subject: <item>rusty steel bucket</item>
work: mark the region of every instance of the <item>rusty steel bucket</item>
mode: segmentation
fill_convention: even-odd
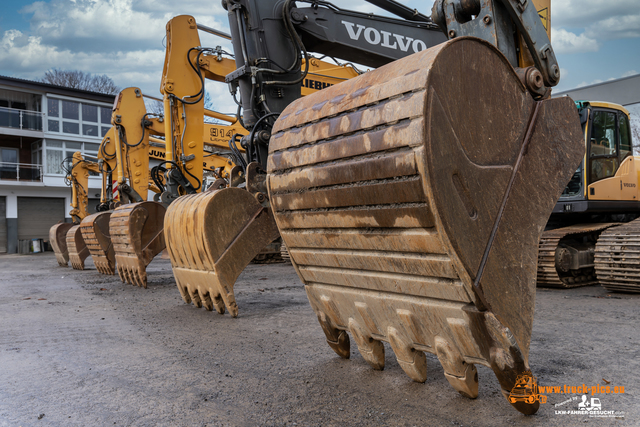
[[[165,219],[165,239],[177,285],[183,299],[187,303],[193,302],[196,307],[204,307],[210,311],[215,307],[218,313],[223,314],[226,308],[234,318],[239,314],[233,289],[234,283],[243,270],[265,246],[278,238],[278,232],[270,209],[261,205],[248,191],[238,188],[226,188],[178,198],[169,206]]]
[[[535,302],[536,258],[539,238],[554,204],[583,156],[580,125],[573,102],[568,98],[534,101],[504,56],[490,44],[473,38],[457,38],[290,103],[273,127],[268,164],[269,198],[280,233],[331,348],[344,359],[350,357],[350,334],[364,359],[376,369],[384,368],[384,341],[390,344],[402,369],[415,381],[426,381],[426,352],[436,354],[452,387],[466,397],[478,396],[477,363],[492,368],[506,398],[515,386],[518,375],[530,374],[528,362]],[[511,403],[520,413],[536,413],[539,401]]]
[[[66,244],[71,265],[73,269],[84,270],[84,262],[90,254],[88,249],[84,241],[79,223],[78,225],[73,225],[68,231],[66,235]]]
[[[111,275],[115,274],[115,260],[114,251],[109,231],[109,223],[110,217],[113,211],[106,211],[93,214],[84,218],[80,225],[80,229],[85,243],[91,255],[96,268],[100,273]]]
[[[69,253],[66,240],[67,231],[75,224],[61,222],[51,227],[49,233],[49,240],[54,252],[57,261],[60,266],[67,267],[69,259]]]
[[[156,202],[145,201],[121,206],[115,209],[109,220],[109,228],[113,245],[118,274],[122,281],[142,287],[147,288],[147,280],[146,267],[156,255],[165,249],[164,230],[164,220],[166,209],[164,205]]]

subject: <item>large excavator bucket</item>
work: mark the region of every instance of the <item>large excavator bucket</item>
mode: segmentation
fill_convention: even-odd
[[[234,283],[242,271],[266,245],[278,238],[278,232],[270,209],[262,205],[246,190],[234,187],[180,197],[169,206],[165,219],[165,238],[176,282],[184,301],[211,311],[214,307],[218,313],[223,314],[226,308],[234,318],[239,314],[233,289]]]
[[[79,270],[84,270],[84,261],[90,254],[88,249],[84,241],[79,223],[78,225],[73,225],[68,231],[66,235],[66,243],[72,268]]]
[[[67,246],[66,237],[68,231],[74,225],[71,223],[58,223],[51,227],[49,233],[49,239],[58,263],[61,266],[68,267],[69,255]]]
[[[112,211],[106,211],[93,214],[84,218],[80,225],[80,229],[85,243],[91,255],[96,268],[100,273],[111,275],[115,274],[115,258],[109,230],[109,222]]]
[[[165,249],[164,230],[164,220],[166,209],[161,203],[146,201],[144,202],[128,204],[115,209],[109,220],[109,228],[114,250],[118,273],[122,281],[142,287],[147,288],[147,280],[146,267],[156,255]]]
[[[507,399],[519,375],[531,375],[528,360],[535,301],[536,258],[539,238],[554,204],[582,157],[581,129],[574,105],[568,97],[535,102],[503,55],[495,47],[474,38],[458,38],[326,89],[290,104],[275,124],[271,138],[268,171],[269,196],[277,225],[331,348],[344,359],[350,357],[350,333],[364,359],[376,369],[385,367],[383,340],[390,344],[403,370],[415,381],[425,382],[427,376],[425,351],[437,355],[448,381],[462,395],[473,398],[478,395],[477,363],[492,368]],[[527,415],[537,412],[539,402],[534,395],[523,399],[510,398],[511,405]]]

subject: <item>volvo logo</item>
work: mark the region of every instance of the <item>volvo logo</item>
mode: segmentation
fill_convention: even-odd
[[[350,38],[357,41],[362,37],[370,44],[375,45],[379,45],[383,47],[396,50],[400,49],[401,51],[406,52],[411,48],[414,53],[427,49],[426,43],[421,40],[396,34],[382,30],[378,30],[372,27],[366,27],[360,24],[355,24],[344,20],[340,22],[344,25]]]

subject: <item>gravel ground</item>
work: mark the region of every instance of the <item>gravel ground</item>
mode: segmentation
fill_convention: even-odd
[[[538,290],[530,363],[540,385],[624,385],[625,394],[598,394],[604,410],[624,411],[624,417],[610,418],[557,414],[558,410],[575,410],[582,394],[551,394],[536,416],[524,417],[513,409],[500,394],[497,381],[490,370],[479,365],[480,395],[475,401],[462,397],[449,386],[437,358],[428,354],[429,378],[425,384],[414,383],[402,372],[388,345],[385,371],[373,371],[353,346],[351,360],[340,359],[328,346],[296,274],[289,264],[249,265],[235,286],[240,315],[237,319],[185,305],[176,288],[169,261],[156,258],[149,267],[149,289],[143,289],[121,283],[117,276],[99,275],[88,258],[85,272],[58,267],[52,253],[28,256],[0,255],[0,426],[101,426],[116,425],[149,426],[250,426],[254,425],[295,426],[395,425],[399,426],[594,425],[640,425],[639,385],[640,351],[640,295],[610,294],[598,286],[568,290]],[[572,397],[579,399],[558,407],[553,406]]]

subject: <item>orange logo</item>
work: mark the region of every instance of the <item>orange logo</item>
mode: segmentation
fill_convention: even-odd
[[[508,397],[510,403],[515,403],[519,401],[531,404],[537,401],[543,404],[547,402],[547,396],[539,394],[539,391],[536,379],[532,376],[531,372],[526,372],[516,377],[516,382]]]

